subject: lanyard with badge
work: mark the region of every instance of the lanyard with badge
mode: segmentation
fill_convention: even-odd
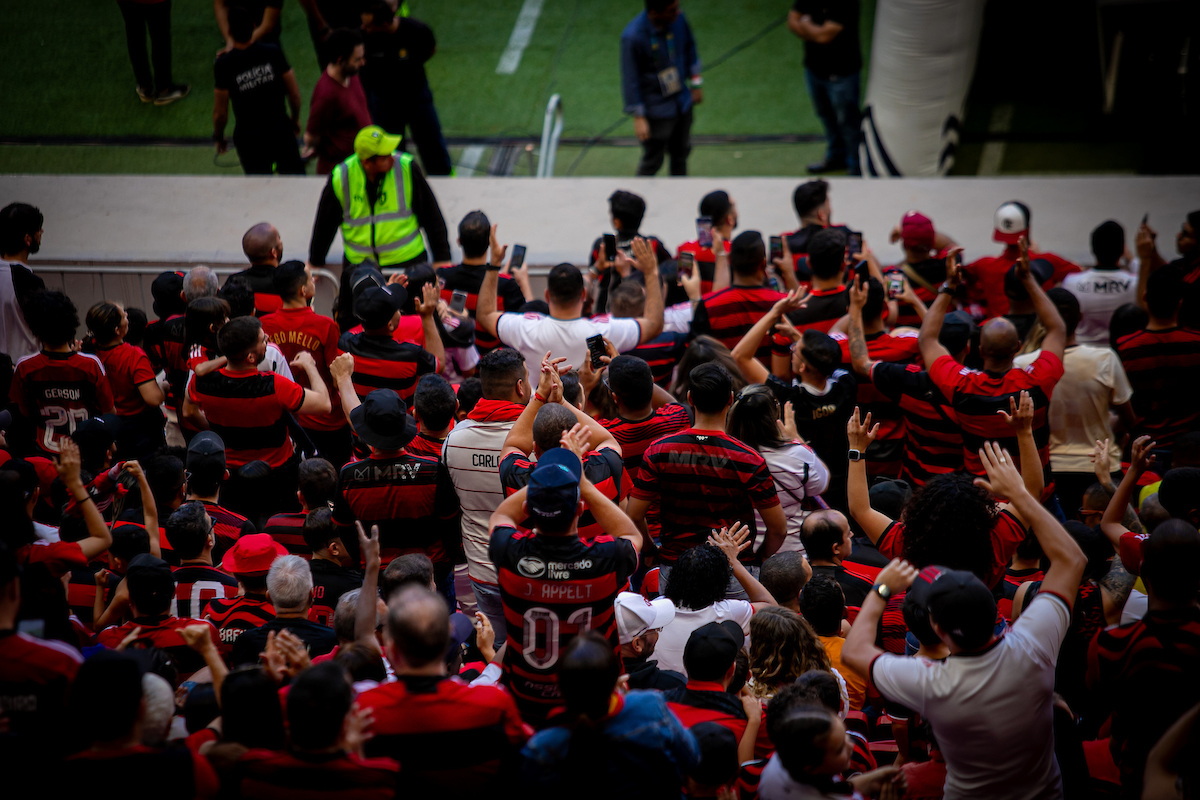
[[[682,91],[683,86],[679,70],[675,64],[673,47],[674,41],[673,33],[667,32],[666,39],[667,55],[669,66],[657,72],[657,76],[663,96],[670,97]],[[655,59],[657,63],[660,50],[657,34],[651,29],[651,45],[656,55]]]

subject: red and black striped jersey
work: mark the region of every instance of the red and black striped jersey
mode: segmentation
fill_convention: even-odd
[[[182,390],[185,376],[184,368],[186,351],[185,338],[185,316],[178,314],[148,322],[143,337],[143,346],[154,370],[164,372],[172,386]]]
[[[71,435],[80,422],[113,411],[113,397],[103,365],[97,356],[78,352],[60,353],[43,351],[17,360],[10,388],[10,399],[28,421],[34,436],[34,444],[43,453],[53,457],[59,452],[59,439]]]
[[[849,296],[848,289],[844,284],[832,289],[813,290],[808,293],[805,307],[789,312],[788,318],[799,331],[811,329],[827,333],[837,320],[849,312]],[[775,334],[773,338],[773,352],[780,355],[788,354],[792,340],[782,334]]]
[[[1041,582],[1044,577],[1044,572],[1038,568],[1017,570],[1010,567],[1006,568],[1002,582],[996,587],[997,599],[997,608],[1006,621],[1012,622],[1013,616],[1013,600],[1017,591],[1021,585],[1027,581]]]
[[[257,532],[253,523],[241,515],[218,504],[201,500],[213,524],[213,531],[215,542],[212,552],[212,559],[214,564],[220,563],[225,553],[241,536],[253,534]],[[165,537],[165,532],[160,527],[160,544],[164,552],[175,552]]]
[[[155,374],[146,353],[140,348],[123,342],[115,346],[107,348],[97,347],[96,354],[103,364],[113,398],[115,413],[120,416],[133,416],[144,410],[147,406],[140,393],[138,387],[145,383],[155,381]]]
[[[436,358],[421,346],[407,342],[398,342],[389,337],[347,333],[339,340],[339,347],[354,356],[353,386],[360,399],[374,390],[383,388],[392,389],[411,407],[416,385],[421,375],[439,372],[439,365]]]
[[[363,758],[340,751],[334,753],[314,755],[291,750],[279,751],[253,749],[244,753],[233,766],[231,773],[237,796],[259,798],[263,800],[295,800],[301,797],[312,800],[324,797],[352,800],[388,800],[395,797],[400,768],[399,764],[390,758]]]
[[[245,278],[254,293],[255,316],[260,318],[282,309],[282,300],[274,285],[275,265],[261,264],[252,266],[226,279],[226,284],[235,277]]]
[[[728,693],[720,683],[689,680],[685,687],[672,690],[664,693],[664,698],[672,712],[686,728],[690,729],[695,725],[706,722],[715,722],[731,730],[740,742],[747,725],[747,718],[742,703],[736,695]]]
[[[287,426],[286,415],[296,413],[304,402],[304,389],[294,382],[274,373],[254,371],[232,372],[225,367],[203,376],[192,376],[188,386],[189,398],[201,407],[212,430],[225,442],[227,467],[234,468],[255,460],[263,460],[273,467],[281,467],[292,457],[294,450]]]
[[[939,474],[947,474],[963,467],[963,439],[956,412],[930,379],[928,373],[916,364],[895,364],[875,362],[869,379],[879,393],[897,405],[904,419],[906,432],[901,477],[916,486],[922,486],[931,478]]]
[[[161,749],[139,744],[117,749],[87,749],[69,756],[54,766],[55,781],[63,781],[65,785],[86,785],[100,775],[120,775],[122,783],[131,792],[140,795],[159,793],[166,797],[189,798],[215,798],[221,788],[219,778],[208,760],[197,751],[175,743]]]
[[[665,389],[669,387],[676,365],[687,347],[687,335],[679,332],[665,331],[652,340],[643,343],[623,354],[636,357],[647,362],[650,367],[655,384]]]
[[[545,720],[552,709],[563,702],[557,686],[556,668],[562,648],[579,633],[592,628],[608,639],[615,651],[619,648],[614,605],[616,595],[638,567],[638,553],[631,542],[604,534],[585,542],[577,537],[544,535],[500,525],[491,531],[489,555],[497,570],[508,640],[521,645],[506,648],[503,665],[504,681],[515,698],[524,719],[536,723]]]
[[[996,587],[1001,581],[1016,549],[1024,540],[1028,532],[1024,525],[1006,508],[1001,508],[996,517],[990,536],[993,557],[988,572],[977,576],[990,588]],[[901,521],[895,521],[888,526],[880,537],[876,545],[880,553],[888,558],[906,558],[904,536],[905,526]]]
[[[869,381],[859,381],[857,387],[857,402],[863,415],[871,413],[873,423],[879,423],[878,437],[867,449],[869,474],[899,475],[906,434],[905,420],[901,407],[878,389]],[[917,330],[894,333],[882,331],[864,335],[869,357],[872,361],[906,365],[921,356]],[[831,336],[841,349],[844,364],[851,364],[849,340],[845,334],[835,332]]]
[[[419,433],[405,448],[410,454],[426,456],[440,460],[445,439],[438,439],[430,437],[423,433]]]
[[[715,268],[716,256],[711,247],[702,247],[698,241],[689,241],[679,246],[674,259],[678,260],[684,252],[692,254],[696,268],[700,269],[701,281],[701,293],[706,294],[712,292],[713,283],[715,275]],[[729,254],[731,245],[729,241],[724,241],[724,253]]]
[[[583,463],[583,474],[604,496],[616,503],[620,503],[623,498],[622,490],[624,486],[622,480],[624,469],[621,457],[614,449],[606,448],[586,453]],[[527,485],[537,463],[521,453],[513,452],[503,459],[499,466],[499,475],[508,497]],[[581,539],[589,540],[606,532],[590,511],[585,509],[578,521],[578,534]]]
[[[689,427],[690,421],[686,408],[678,403],[672,402],[659,407],[649,417],[639,420],[631,420],[621,417],[604,420],[597,420],[599,424],[609,431],[621,446],[625,468],[632,475],[640,467],[645,450],[654,441],[664,436],[676,433]]]
[[[1150,435],[1160,448],[1172,448],[1177,437],[1183,433],[1197,429],[1200,416],[1200,344],[1200,332],[1178,327],[1165,330],[1144,330],[1122,337],[1117,343],[1117,352],[1133,390],[1132,403],[1139,420],[1135,435]]]
[[[0,707],[6,716],[8,733],[42,747],[53,737],[62,735],[68,691],[83,660],[82,656],[74,647],[55,640],[41,640],[10,629],[0,631]]]
[[[279,544],[286,548],[289,554],[302,556],[307,559],[311,558],[312,550],[304,540],[303,527],[307,513],[301,512],[283,512],[275,514],[268,519],[264,526],[263,532],[269,534]]]
[[[227,653],[243,632],[263,625],[275,618],[274,608],[268,599],[247,595],[211,599],[203,616],[216,626],[220,637],[217,642],[222,651]]]
[[[54,577],[61,577],[74,569],[88,567],[88,562],[78,542],[48,542],[44,540],[39,540],[16,549],[17,562],[22,565],[44,564]]]
[[[786,295],[768,287],[732,286],[703,296],[695,308],[689,336],[689,340],[700,335],[708,335],[720,341],[732,350],[761,317],[771,310],[775,303]],[[771,346],[769,334],[756,350],[756,357],[765,364],[769,366]]]
[[[1170,610],[1149,610],[1141,620],[1099,631],[1091,643],[1088,655],[1087,687],[1096,704],[1096,720],[1104,719],[1108,710],[1112,712],[1111,751],[1122,775],[1122,784],[1128,788],[1139,787],[1147,753],[1169,727],[1200,700],[1200,630],[1200,609],[1193,604]]]
[[[844,563],[839,565],[812,565],[811,569],[814,576],[819,575],[825,575],[836,580],[843,590],[846,607],[860,608],[873,585],[873,580],[864,576],[864,571],[878,572],[878,568],[871,568],[864,565]]]
[[[310,566],[313,582],[313,600],[307,617],[310,621],[332,627],[334,614],[338,601],[344,593],[360,588],[363,582],[363,575],[361,571],[342,566],[322,558],[310,560]]]
[[[645,451],[642,463],[634,479],[633,496],[639,499],[659,502],[661,531],[659,555],[663,563],[672,564],[682,552],[707,541],[713,529],[730,526],[739,521],[748,526],[752,537],[756,531],[754,509],[771,508],[779,503],[774,483],[765,460],[757,451],[723,432],[689,428],[654,441]],[[738,557],[745,563],[756,563],[755,555],[749,547]]]
[[[436,564],[452,564],[459,536],[459,502],[448,472],[437,460],[401,451],[391,455],[373,453],[369,458],[348,463],[340,472],[340,495],[335,501],[333,516],[335,523],[352,530],[355,520],[361,521],[365,531],[378,524],[383,567],[400,554],[423,552]]]
[[[195,564],[172,567],[172,575],[176,584],[174,597],[171,602],[170,614],[174,617],[204,618],[210,600],[218,598],[234,598],[238,592],[238,582],[236,578],[217,568],[206,565]]]
[[[283,308],[262,318],[263,330],[278,347],[290,364],[300,352],[308,352],[313,356],[317,369],[325,384],[331,401],[331,412],[297,415],[301,427],[322,431],[338,430],[347,426],[347,421],[341,406],[339,394],[329,372],[329,364],[341,354],[338,344],[340,333],[337,324],[330,318],[316,313],[312,308]],[[308,387],[307,375],[301,370],[295,370],[298,385]]]
[[[999,411],[1010,412],[1010,397],[1019,400],[1022,389],[1028,391],[1034,404],[1033,434],[1044,470],[1048,467],[1050,434],[1047,413],[1054,387],[1064,372],[1062,361],[1055,355],[1043,349],[1037,359],[1025,368],[1013,368],[1004,373],[993,373],[964,367],[947,354],[939,357],[929,369],[930,379],[956,411],[963,437],[964,466],[969,473],[981,476],[985,474],[978,453],[985,441],[996,441],[1017,458],[1019,450],[1014,432]]]
[[[136,618],[118,626],[112,626],[96,634],[98,643],[110,649],[115,648],[136,628],[142,629],[130,645],[133,649],[154,647],[164,650],[174,661],[179,671],[180,680],[185,680],[205,665],[203,657],[187,645],[178,630],[192,625],[203,624],[211,627],[210,634],[214,642],[220,641],[216,628],[209,622],[200,619],[182,618],[166,615]]]
[[[459,264],[438,269],[438,277],[442,279],[441,298],[449,305],[452,301],[454,291],[466,292],[465,310],[472,320],[476,318],[479,291],[487,271],[485,264],[475,265]],[[497,289],[497,310],[503,312],[520,312],[524,307],[526,300],[520,286],[510,275],[500,274]],[[501,344],[498,339],[477,325],[475,331],[475,344],[481,354],[485,354]]]
[[[412,796],[482,796],[495,787],[495,780],[505,766],[518,758],[520,749],[531,733],[522,722],[512,696],[497,686],[470,687],[451,677],[398,675],[398,680],[360,694],[356,701],[360,709],[370,709],[374,718],[368,730],[374,735],[365,744],[367,756],[403,759],[404,786]]]

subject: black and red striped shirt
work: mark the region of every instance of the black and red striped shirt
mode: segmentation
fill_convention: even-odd
[[[427,456],[440,460],[445,439],[438,439],[430,437],[422,432],[417,435],[404,449],[411,454]]]
[[[42,351],[17,360],[10,388],[10,399],[28,421],[34,436],[34,443],[44,455],[56,456],[59,450],[59,440],[73,433],[79,423],[113,411],[113,396],[101,360],[95,355],[77,352],[60,353]]]
[[[901,407],[869,381],[859,381],[856,400],[862,415],[871,414],[873,424],[879,423],[879,433],[867,450],[868,474],[896,476],[900,474],[906,431],[905,419]],[[921,355],[917,331],[905,331],[897,333],[880,332],[864,335],[869,358],[877,362],[907,364]],[[841,347],[843,363],[851,363],[849,340],[845,334],[835,333],[831,337]]]
[[[995,519],[990,538],[993,556],[988,574],[978,576],[990,589],[995,587],[1001,582],[1016,549],[1024,540],[1028,532],[1024,525],[1006,508],[1001,508]],[[904,539],[905,526],[901,521],[895,521],[886,528],[876,544],[880,553],[889,559],[906,558]],[[916,565],[922,567],[928,565]]]
[[[220,598],[234,598],[238,592],[238,580],[222,570],[206,565],[195,564],[172,567],[172,576],[176,584],[174,597],[171,603],[170,614],[174,617],[204,618],[210,600]]]
[[[398,680],[361,693],[356,701],[360,709],[370,710],[373,716],[365,749],[368,756],[402,759],[405,791],[415,797],[472,795],[481,796],[494,789],[497,776],[515,762],[531,731],[523,724],[512,697],[498,686],[470,687],[455,679],[437,676],[398,675]]]
[[[244,517],[218,504],[200,500],[213,523],[213,531],[215,542],[212,552],[213,564],[220,564],[225,552],[242,536],[257,533],[254,524]],[[164,554],[164,559],[169,561],[175,557],[174,548],[166,537],[164,529],[160,528],[160,545]]]
[[[303,526],[307,516],[307,512],[283,512],[275,514],[268,519],[264,526],[263,532],[269,534],[279,544],[286,548],[289,554],[302,556],[307,559],[311,557],[312,553],[311,549],[305,541],[303,534]]]
[[[623,498],[622,491],[624,485],[622,479],[624,470],[621,456],[614,450],[608,447],[586,453],[583,463],[583,474],[604,496],[616,503],[620,503]],[[507,496],[511,496],[528,484],[537,462],[518,452],[513,452],[503,459],[499,466],[500,479]],[[606,532],[589,510],[585,510],[579,517],[577,531],[580,538],[589,540]]]
[[[395,797],[400,767],[392,758],[363,758],[341,751],[324,754],[310,754],[293,751],[275,751],[253,748],[241,755],[231,770],[237,796],[265,800],[314,800],[325,797],[341,800],[388,800]]]
[[[200,619],[182,618],[166,615],[136,618],[118,626],[109,627],[97,634],[98,643],[110,649],[114,648],[137,628],[141,629],[130,646],[136,649],[153,647],[164,650],[176,664],[181,680],[185,680],[205,666],[204,658],[188,645],[178,631],[191,625],[208,625],[213,642],[220,642],[216,628],[209,622]]]
[[[178,409],[184,395],[187,377],[186,359],[188,354],[185,336],[185,316],[180,314],[148,323],[143,339],[144,348],[154,370],[164,372],[170,386],[170,398],[174,407]]]
[[[217,642],[223,652],[228,652],[241,634],[248,630],[261,627],[275,618],[275,611],[269,599],[245,595],[223,598],[215,598],[209,601],[204,615],[206,619],[215,625],[220,637]]]
[[[413,552],[425,553],[436,564],[452,564],[460,534],[458,518],[460,512],[458,498],[446,468],[434,459],[402,451],[390,454],[372,453],[369,458],[348,463],[340,472],[341,493],[335,502],[333,517],[336,524],[352,530],[355,520],[361,521],[365,531],[378,524],[382,564],[386,566],[394,557]]]
[[[724,432],[689,428],[654,441],[645,451],[642,463],[634,480],[633,496],[642,500],[659,501],[661,530],[660,555],[663,563],[673,564],[682,552],[707,541],[713,529],[731,526],[738,521],[748,526],[752,537],[756,531],[754,510],[773,507],[779,503],[774,483],[764,459],[758,452]],[[738,557],[744,562],[757,563],[749,547]]]
[[[41,640],[10,629],[0,631],[0,706],[6,717],[8,732],[40,747],[63,733],[68,691],[83,660],[76,648],[55,640]]]
[[[310,569],[313,581],[313,601],[309,610],[308,619],[313,622],[332,627],[334,614],[338,602],[343,594],[360,588],[363,582],[362,571],[342,566],[324,558],[317,558],[310,561]]]
[[[376,389],[392,389],[411,407],[417,383],[421,375],[438,372],[439,366],[436,358],[421,346],[408,342],[397,342],[392,337],[371,335],[364,332],[360,334],[347,333],[339,340],[339,347],[354,356],[353,386],[360,399]]]
[[[255,316],[260,318],[282,309],[282,300],[274,285],[274,274],[276,266],[267,264],[253,265],[246,269],[227,278],[226,285],[235,277],[245,278],[254,293]]]
[[[636,357],[646,362],[650,367],[655,384],[665,389],[669,386],[676,365],[686,349],[688,335],[677,332],[665,331],[652,340],[643,343],[623,354]]]
[[[713,283],[715,275],[716,257],[711,247],[702,247],[698,241],[689,241],[679,246],[674,259],[678,261],[684,252],[692,254],[696,268],[700,270],[701,280],[701,293],[706,294],[712,292]],[[731,245],[729,241],[724,241],[725,254],[729,253]]]
[[[1117,343],[1117,352],[1133,390],[1132,404],[1140,420],[1134,435],[1150,435],[1160,448],[1170,449],[1180,434],[1197,429],[1200,414],[1200,332],[1177,327],[1164,330],[1144,330],[1122,337]]]
[[[1017,589],[1027,581],[1042,581],[1044,577],[1044,572],[1038,568],[1015,570],[1011,566],[1006,569],[1002,580],[997,588],[997,607],[999,612],[1007,621],[1011,622],[1013,618],[1013,602]]]
[[[690,729],[700,723],[715,722],[730,730],[740,742],[747,726],[747,719],[742,703],[736,695],[728,693],[720,683],[689,680],[685,687],[666,692],[664,696],[669,708],[685,728]]]
[[[892,364],[877,361],[873,366],[869,379],[879,393],[897,405],[903,417],[905,425],[905,441],[900,476],[915,486],[922,486],[935,475],[946,474],[963,468],[963,439],[956,412],[934,384],[926,371],[916,364]]]
[[[341,354],[338,345],[340,335],[338,326],[331,318],[318,314],[310,308],[282,308],[263,317],[261,321],[263,330],[278,347],[290,364],[300,352],[309,352],[313,357],[318,371],[326,386],[331,403],[331,412],[298,415],[298,421],[302,427],[322,431],[338,430],[347,426],[347,421],[341,406],[339,394],[329,372],[329,364]],[[307,375],[299,370],[296,375],[297,381],[301,386],[308,386]]]
[[[451,304],[454,291],[462,291],[466,293],[465,310],[472,320],[476,318],[479,292],[487,272],[486,264],[474,265],[458,264],[438,269],[438,276],[444,282],[441,291],[441,297],[447,304]],[[497,312],[520,312],[524,307],[526,300],[520,286],[510,275],[500,274],[497,289]],[[477,325],[475,329],[475,344],[481,354],[485,354],[501,344],[498,339]]]
[[[296,413],[304,402],[304,389],[294,382],[274,373],[254,371],[232,372],[226,367],[201,376],[192,376],[188,386],[189,398],[201,407],[211,429],[220,436],[226,447],[226,461],[229,468],[240,467],[251,461],[262,460],[275,468],[283,466],[293,455],[293,445],[288,431],[286,415]]]
[[[504,681],[515,698],[524,719],[535,724],[546,719],[550,711],[562,702],[557,685],[557,666],[562,648],[577,634],[591,628],[606,637],[615,651],[619,648],[614,605],[616,595],[638,567],[638,552],[630,541],[605,534],[586,542],[574,536],[549,536],[500,525],[492,529],[488,553],[497,570],[508,640],[525,645],[506,648],[503,663]]]
[[[604,420],[597,420],[599,424],[609,431],[621,446],[625,468],[632,476],[641,465],[643,455],[647,447],[655,440],[667,435],[676,433],[689,427],[690,421],[686,408],[678,403],[668,403],[654,410],[649,417],[639,420],[631,420],[621,417]]]
[[[948,355],[940,356],[929,369],[930,379],[955,409],[962,430],[964,466],[969,473],[981,476],[985,474],[978,452],[985,441],[996,441],[1017,458],[1019,450],[1014,430],[998,412],[1010,412],[1010,397],[1019,401],[1022,389],[1028,391],[1034,404],[1033,434],[1043,468],[1048,468],[1050,435],[1047,412],[1054,387],[1065,371],[1060,358],[1043,349],[1037,359],[1025,368],[1013,368],[1003,373],[993,373],[964,367]]]
[[[704,335],[713,337],[732,350],[759,319],[769,312],[775,303],[787,296],[766,286],[732,286],[703,296],[695,308],[689,338]],[[766,335],[756,351],[756,357],[769,366],[771,349],[770,337]]]

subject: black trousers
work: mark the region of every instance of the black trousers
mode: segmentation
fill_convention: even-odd
[[[303,429],[314,445],[320,457],[328,461],[338,470],[351,460],[352,454],[351,426],[347,425],[335,431],[318,430],[311,428]]]
[[[118,5],[124,20],[128,53],[133,69],[137,85],[147,92],[165,90],[172,85],[171,65],[172,61],[170,24],[171,0],[150,4],[140,3],[129,0],[118,0]],[[148,54],[146,40],[148,30],[153,56],[153,74]]]
[[[300,156],[296,138],[292,135],[289,122],[287,128],[261,135],[253,135],[239,131],[235,133],[234,141],[239,160],[246,175],[269,175],[276,172],[282,175],[305,175],[305,168]]]
[[[401,147],[406,149],[409,138],[415,144],[426,175],[450,175],[452,165],[442,132],[439,119],[431,96],[412,99],[398,97],[378,92],[368,92],[367,96],[370,113],[374,122],[390,133],[405,137]],[[412,132],[410,137],[406,131]]]
[[[687,160],[690,153],[690,132],[694,113],[690,108],[686,113],[672,118],[662,119],[648,119],[651,137],[642,143],[642,155],[636,174],[640,176],[654,176],[663,164],[664,154],[670,153],[669,173],[673,176],[687,176]]]

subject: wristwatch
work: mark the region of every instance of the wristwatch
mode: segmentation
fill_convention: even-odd
[[[886,584],[880,583],[872,586],[872,591],[876,594],[883,600],[887,602],[893,593]]]
[[[499,271],[503,268],[503,264],[492,265],[490,262],[485,265],[485,271]]]
[[[850,449],[848,452],[848,460],[854,462],[861,461],[865,461],[866,459],[865,455],[860,451],[856,449]]]
[[[944,283],[938,288],[937,292],[938,294],[955,295],[958,287],[950,287],[948,284]]]

